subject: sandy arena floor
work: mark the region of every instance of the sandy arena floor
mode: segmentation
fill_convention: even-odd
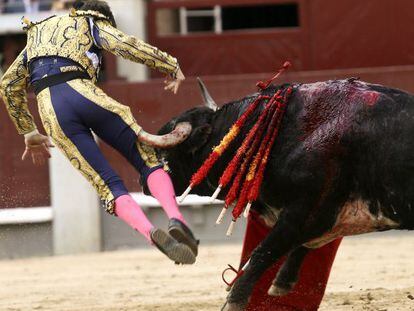
[[[21,310],[88,310],[191,311],[218,311],[226,294],[220,276],[221,272],[227,263],[237,264],[240,246],[235,245],[202,247],[199,262],[191,267],[178,267],[172,264],[155,250],[124,251],[101,254],[9,261],[0,261],[0,310],[16,311]],[[368,236],[346,239],[341,246],[321,310],[328,311],[351,310],[374,310],[379,311],[414,310],[414,234],[394,234],[375,238]]]

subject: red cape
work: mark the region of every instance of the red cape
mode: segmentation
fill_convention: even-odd
[[[278,270],[285,259],[283,258],[273,265],[262,277],[255,286],[247,311],[252,311],[313,311],[317,310],[323,298],[333,262],[342,239],[338,239],[318,249],[312,250],[306,257],[301,270],[299,280],[292,292],[286,296],[278,297],[267,296],[267,292]],[[258,214],[252,211],[249,217],[243,247],[241,262],[241,267],[247,261],[251,253],[256,247],[267,235],[271,229],[258,217]]]

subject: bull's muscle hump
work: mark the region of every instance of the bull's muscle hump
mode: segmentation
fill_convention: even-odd
[[[371,89],[365,82],[349,80],[342,80],[328,81],[302,85],[297,89],[303,101],[303,110],[300,115],[303,144],[306,150],[310,150],[327,151],[331,152],[337,150],[343,136],[349,133],[355,124],[358,117],[362,111],[366,111],[377,103],[380,97],[379,93]]]
[[[355,200],[357,201],[348,202],[344,205],[337,217],[336,223],[331,230],[322,236],[303,245],[310,248],[318,248],[342,236],[350,236],[382,230],[398,228],[398,223],[386,217],[380,212],[376,215],[373,215],[369,210],[369,205],[365,202],[361,200]]]

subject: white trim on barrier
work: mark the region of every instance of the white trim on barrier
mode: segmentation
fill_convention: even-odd
[[[184,201],[178,205],[183,206],[191,206],[204,205],[219,204],[223,202],[215,199],[212,203],[210,197],[205,197],[194,195],[188,195]],[[145,195],[141,192],[137,192],[135,193],[131,193],[132,197],[136,200],[141,207],[159,207],[160,205],[156,199],[150,196]]]
[[[48,222],[52,221],[53,216],[51,207],[35,207],[33,208],[20,208],[0,209],[0,225],[9,225],[29,223],[41,223]]]
[[[0,225],[6,225],[38,223],[51,222],[53,219],[52,207],[34,207],[32,208],[18,208],[0,209]],[[189,195],[181,205],[182,206],[191,206],[204,205],[219,204],[223,201],[216,200],[212,203],[210,197],[203,197],[195,195]],[[131,193],[132,197],[136,200],[141,207],[148,208],[158,207],[160,206],[157,200],[152,197],[137,192],[135,193]]]

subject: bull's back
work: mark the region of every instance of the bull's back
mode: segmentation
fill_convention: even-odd
[[[302,116],[298,116],[298,121],[301,125],[304,136],[303,144],[310,153],[319,150],[339,168],[338,173],[343,178],[348,178],[350,200],[357,199],[366,202],[368,211],[373,214],[376,219],[381,213],[404,228],[414,228],[413,213],[411,206],[414,206],[414,140],[412,139],[414,131],[414,95],[400,90],[353,80],[339,80],[305,85],[299,88],[299,94],[303,100]]]
[[[279,143],[275,148],[272,161],[269,165],[268,179],[277,184],[278,195],[273,194],[274,189],[264,189],[264,200],[267,205],[278,208],[288,205],[296,197],[288,197],[289,193],[304,195],[305,191],[321,193],[326,196],[330,190],[336,193],[346,194],[341,204],[333,207],[333,228],[326,235],[314,241],[315,248],[339,236],[358,234],[374,231],[397,228],[414,229],[414,141],[412,137],[414,130],[414,96],[403,91],[378,85],[374,85],[351,79],[299,85],[292,99],[284,121]],[[340,191],[333,186],[332,182],[342,187]]]
[[[373,85],[367,84],[369,94],[376,94],[376,100],[369,104],[367,104],[362,100],[357,112],[351,122],[351,126],[348,133],[344,136],[343,141],[347,148],[350,159],[355,163],[354,168],[369,175],[372,179],[387,178],[392,175],[398,174],[402,177],[406,175],[405,172],[411,172],[409,176],[414,176],[414,166],[412,165],[414,158],[414,141],[412,138],[414,131],[414,96],[403,91],[378,85]]]
[[[296,118],[304,148],[309,151],[331,152],[336,151],[340,148],[342,153],[350,152],[354,153],[380,151],[383,144],[387,146],[387,150],[391,147],[396,147],[400,150],[411,150],[412,144],[410,135],[414,129],[414,96],[403,91],[378,85],[370,84],[357,80],[349,79],[304,84],[298,87],[297,95],[301,108]],[[400,147],[394,146],[398,139]]]

